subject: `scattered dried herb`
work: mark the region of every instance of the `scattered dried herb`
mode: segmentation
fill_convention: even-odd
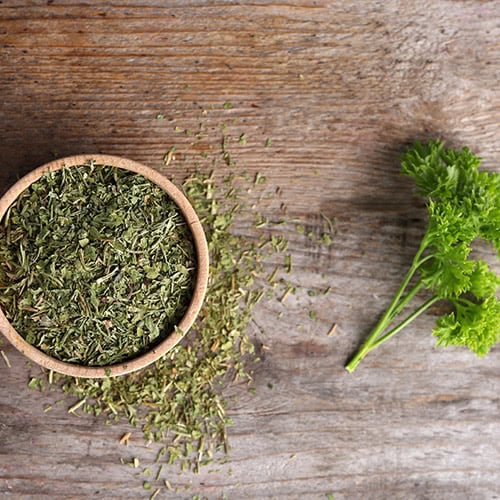
[[[128,446],[130,441],[131,436],[131,432],[127,432],[120,438],[119,442],[120,444]]]
[[[331,337],[332,336],[334,335],[337,329],[337,325],[338,324],[334,323],[331,328],[327,334],[327,336]]]
[[[230,176],[217,184],[214,174],[197,173],[186,179],[183,187],[205,227],[211,259],[208,293],[198,319],[187,337],[168,354],[151,366],[139,372],[124,376],[97,380],[56,376],[64,391],[79,398],[72,410],[79,409],[95,415],[104,414],[112,419],[125,417],[134,425],[141,425],[145,440],[165,442],[158,459],[168,464],[179,463],[182,469],[195,468],[210,462],[218,451],[227,450],[226,426],[231,423],[225,412],[226,403],[220,390],[222,382],[236,378],[245,381],[251,380],[246,358],[255,359],[254,346],[245,333],[251,317],[251,308],[262,298],[264,286],[270,286],[263,277],[261,285],[256,286],[256,277],[264,274],[261,260],[266,251],[259,249],[257,244],[231,232],[235,217],[239,214],[241,190],[237,185],[241,178]]]
[[[39,378],[35,377],[31,377],[28,383],[28,387],[31,389],[37,389],[41,391],[43,391],[44,390],[44,386],[43,381]]]
[[[241,235],[234,232],[237,219],[248,221],[248,213],[255,214],[258,206],[246,207],[245,200],[247,193],[257,189],[264,190],[265,178],[259,175],[252,179],[249,174],[231,175],[224,179],[202,171],[187,178],[183,186],[205,228],[210,252],[210,277],[206,299],[197,321],[186,338],[168,354],[147,369],[126,376],[97,380],[79,379],[55,375],[54,379],[82,410],[93,415],[105,415],[109,421],[125,418],[133,425],[140,426],[145,440],[158,442],[155,464],[159,464],[153,479],[144,477],[142,484],[146,483],[177,492],[162,471],[163,465],[178,464],[182,470],[198,468],[228,452],[226,429],[232,420],[226,415],[226,402],[222,390],[229,381],[251,382],[251,370],[258,359],[254,346],[246,334],[254,305],[265,297],[285,300],[287,295],[296,292],[295,286],[283,279],[287,267],[283,259],[273,259],[273,255],[285,253],[288,243],[284,235],[274,233],[275,224],[264,217],[256,220],[266,220],[260,238],[248,239],[248,231]],[[229,150],[229,129],[226,125],[222,128],[224,136],[219,143],[219,150],[207,155],[207,163],[216,168],[219,160],[230,166],[236,166]],[[138,470],[140,463],[138,458],[130,458],[122,463]],[[272,272],[263,266],[264,261],[274,263]],[[243,133],[237,141],[245,145],[246,137]],[[196,152],[192,157],[195,165],[201,156]],[[178,157],[185,160],[190,156],[184,153]],[[261,345],[263,351],[271,348],[266,345]],[[201,135],[195,135],[194,140],[200,140]],[[249,392],[255,392],[255,388],[249,387]]]
[[[177,206],[162,189],[140,175],[110,166],[101,166],[92,163],[47,173],[24,192],[8,210],[0,227],[0,303],[10,322],[27,341],[49,355],[67,362],[91,366],[109,365],[131,358],[147,350],[172,331],[185,312],[192,294],[196,264],[195,252],[189,228]]]
[[[8,368],[11,368],[11,364],[9,359],[3,350],[0,350],[0,353],[5,363]]]
[[[265,178],[267,177],[263,176],[260,172],[258,172],[255,174],[254,181],[254,186],[255,186],[261,183],[265,183],[267,179]]]
[[[172,146],[164,156],[163,161],[165,165],[165,166],[169,166],[171,162],[175,159],[175,156],[174,156],[176,148]]]
[[[280,300],[283,304],[291,293],[295,293],[295,287],[290,283],[286,283],[286,288]]]

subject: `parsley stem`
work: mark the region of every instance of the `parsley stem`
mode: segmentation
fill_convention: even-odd
[[[388,324],[383,322],[380,327],[376,327],[366,341],[346,366],[346,370],[352,373],[356,368],[360,362],[370,351],[389,339],[396,334],[410,323],[426,310],[440,298],[436,296],[433,296],[425,302],[417,309],[400,323],[384,335],[380,337],[379,336],[386,328]],[[406,304],[415,295],[422,285],[419,281],[400,304]],[[394,316],[389,320],[389,325],[394,317]],[[402,307],[397,313],[401,311]]]
[[[419,267],[427,261],[435,257],[433,254],[428,254],[415,264],[415,267]]]
[[[426,310],[440,298],[436,296],[433,296],[425,302],[417,309],[400,323],[388,332],[383,336],[379,338],[371,345],[370,350],[375,348],[392,337],[405,327],[415,319]]]
[[[427,245],[427,238],[425,235],[413,259],[412,264],[405,276],[401,284],[385,312],[368,337],[345,367],[348,372],[352,373],[360,362],[372,348],[377,341],[378,337],[382,334],[393,320],[402,310],[405,306],[416,294],[422,285],[421,280],[413,287],[403,299],[401,299],[414,275],[421,263],[419,260]]]
[[[423,284],[422,280],[419,280],[412,288],[404,298],[399,302],[397,306],[394,310],[391,317],[391,321],[401,313],[404,308],[412,299],[418,292],[422,288]]]

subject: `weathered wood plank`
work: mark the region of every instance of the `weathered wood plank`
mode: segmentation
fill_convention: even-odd
[[[265,174],[272,199],[262,207],[271,218],[282,218],[285,204],[290,218],[301,217],[308,231],[321,231],[321,213],[336,218],[337,238],[328,250],[295,231],[293,224],[276,228],[288,237],[295,268],[289,278],[299,289],[284,304],[272,300],[259,304],[250,332],[257,345],[266,345],[254,372],[255,395],[242,386],[226,388],[234,425],[229,429],[232,448],[228,463],[202,469],[198,475],[167,468],[163,472],[177,492],[163,488],[158,498],[277,498],[374,498],[491,499],[500,496],[499,348],[481,361],[459,349],[436,349],[429,333],[439,309],[433,309],[400,336],[366,359],[354,375],[348,375],[342,367],[391,298],[417,246],[425,224],[425,211],[410,182],[399,175],[398,158],[409,141],[438,136],[455,146],[468,145],[483,157],[486,167],[498,169],[500,108],[500,37],[498,1],[335,2],[293,1],[278,3],[266,0],[252,3],[131,0],[115,5],[90,5],[74,0],[35,1],[5,0],[0,3],[0,190],[5,190],[19,175],[56,156],[95,152],[121,155],[143,162],[178,179],[194,169],[202,151],[216,155],[223,134],[233,137],[232,151],[241,169]],[[104,420],[68,415],[58,393],[37,393],[25,387],[30,375],[38,372],[8,345],[3,344],[11,369],[0,358],[0,496],[7,498],[147,498],[139,471],[120,464],[120,458],[140,457],[142,466],[154,468],[154,453],[143,444],[137,429],[128,448],[117,443],[128,425],[106,425]],[[236,231],[256,238],[249,212],[236,226]],[[168,168],[163,165],[162,156],[173,145],[178,157]],[[198,131],[201,124],[209,132],[201,140],[184,131]],[[330,286],[330,293],[310,296],[308,290],[320,291]],[[247,134],[246,146],[235,142],[241,132]],[[326,336],[333,323],[339,325],[333,337]],[[249,204],[256,202],[258,194],[248,193]],[[309,319],[310,310],[317,311],[317,321]]]

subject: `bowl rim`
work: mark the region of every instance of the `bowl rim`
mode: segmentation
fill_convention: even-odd
[[[182,191],[161,173],[136,161],[118,156],[103,154],[81,154],[61,158],[44,164],[29,172],[9,188],[0,199],[0,222],[18,196],[46,173],[58,171],[65,167],[74,167],[86,164],[92,161],[97,165],[111,166],[130,171],[143,176],[164,190],[179,208],[191,230],[197,257],[197,265],[194,291],[186,312],[174,330],[166,338],[149,350],[129,360],[106,366],[87,366],[70,363],[53,358],[27,342],[12,326],[0,306],[0,331],[14,347],[30,359],[44,368],[70,376],[86,378],[103,378],[122,375],[142,369],[156,361],[177,345],[193,324],[200,311],[207,290],[209,269],[209,257],[207,241],[202,225],[194,209]]]

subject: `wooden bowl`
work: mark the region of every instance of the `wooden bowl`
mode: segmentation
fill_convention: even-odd
[[[59,170],[63,168],[81,165],[93,160],[97,165],[108,165],[128,170],[141,175],[162,188],[177,205],[183,215],[191,230],[197,256],[197,266],[194,292],[185,314],[178,324],[178,329],[172,332],[162,341],[148,351],[129,360],[109,366],[92,367],[73,364],[61,361],[47,355],[26,341],[12,326],[0,307],[0,330],[7,339],[21,352],[34,362],[50,370],[76,377],[101,378],[126,374],[143,368],[157,360],[174,347],[193,324],[200,310],[206,292],[208,279],[208,247],[202,226],[192,206],[182,192],[164,176],[152,169],[134,161],[116,156],[96,154],[71,156],[50,162],[35,169],[15,183],[0,199],[0,220],[19,195],[45,173]]]

